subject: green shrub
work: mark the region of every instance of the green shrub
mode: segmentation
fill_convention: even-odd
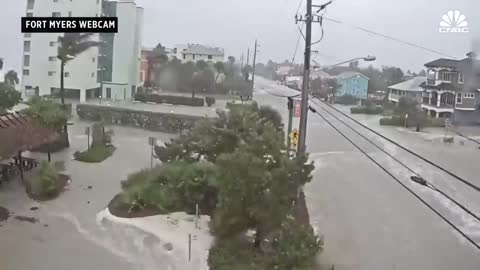
[[[245,269],[266,270],[276,269],[281,270],[289,270],[293,269],[300,270],[310,270],[314,267],[318,253],[323,249],[323,241],[317,236],[316,236],[311,228],[307,228],[293,221],[287,221],[283,223],[281,228],[277,230],[269,236],[269,240],[263,249],[252,248],[252,243],[246,240],[243,236],[236,239],[218,239],[216,244],[210,250],[208,260],[208,265],[211,270],[243,270]]]
[[[212,270],[263,270],[274,269],[272,268],[268,268],[268,262],[265,257],[264,254],[252,248],[252,244],[242,239],[227,239],[229,240],[220,241],[210,248],[208,260],[209,269]]]
[[[205,97],[205,101],[206,101],[208,107],[210,107],[216,103],[216,99],[213,97]]]
[[[56,196],[60,192],[57,188],[57,183],[59,176],[54,166],[50,163],[46,161],[41,162],[38,174],[30,179],[27,183],[27,192],[35,198],[50,198]]]
[[[123,198],[125,203],[132,205],[139,201],[143,202],[145,207],[154,207],[165,212],[185,211],[192,214],[195,213],[197,203],[203,214],[208,214],[212,213],[216,205],[217,201],[216,174],[213,165],[208,163],[197,163],[191,164],[183,162],[173,162],[150,170],[144,170],[134,174],[130,175],[126,181],[122,182]]]
[[[153,94],[138,93],[134,96],[136,101],[147,102],[151,102],[160,104],[164,103],[168,104],[177,105],[196,106],[200,107],[204,106],[204,99],[202,98],[194,98],[183,96],[173,96]]]
[[[405,126],[405,119],[404,117],[394,116],[393,117],[389,117],[381,118],[380,121],[380,125],[398,126]]]
[[[355,105],[358,103],[359,99],[351,95],[342,95],[344,96],[335,97],[335,103],[343,105]]]
[[[382,114],[383,112],[383,108],[378,106],[361,106],[357,107],[352,107],[350,110],[352,114]]]
[[[314,268],[316,257],[323,247],[323,241],[316,235],[314,233],[312,228],[303,226],[292,220],[287,220],[282,225],[281,229],[277,230],[271,237],[271,247],[273,251],[269,258],[270,258],[269,269],[290,270],[288,269],[309,270]]]
[[[99,145],[99,146],[92,147],[88,150],[83,152],[78,152],[80,151],[75,152],[74,155],[75,160],[88,163],[98,163],[102,162],[112,155],[116,149],[114,146]]]

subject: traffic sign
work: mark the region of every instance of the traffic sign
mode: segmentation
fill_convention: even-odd
[[[299,133],[297,129],[293,130],[289,135],[289,136],[291,144],[292,147],[296,149],[298,145],[298,143]]]

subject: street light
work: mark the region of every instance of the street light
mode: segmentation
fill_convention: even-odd
[[[345,61],[332,65],[320,68],[323,69],[324,69],[333,67],[341,65],[352,62],[359,60],[362,60],[368,62],[375,61],[377,57],[369,55],[365,57],[359,57],[355,58]],[[312,60],[312,61],[320,67],[320,64],[314,60]]]

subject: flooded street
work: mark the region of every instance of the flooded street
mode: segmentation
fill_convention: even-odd
[[[169,139],[172,135],[114,126],[114,145],[118,148],[113,156],[99,164],[87,164],[71,160],[74,152],[78,150],[83,151],[87,146],[87,136],[82,134],[89,123],[75,120],[75,125],[70,127],[71,149],[51,155],[54,161],[65,161],[65,172],[71,176],[72,182],[61,196],[53,201],[37,203],[28,198],[18,180],[11,182],[0,189],[0,205],[19,215],[38,218],[39,223],[33,224],[17,220],[12,217],[7,221],[0,224],[0,260],[2,264],[2,270],[31,269],[107,269],[125,270],[136,269],[158,269],[158,265],[164,265],[164,269],[175,269],[168,267],[168,260],[161,258],[156,250],[154,236],[133,228],[98,222],[96,216],[120,190],[120,182],[126,178],[128,174],[150,166],[150,148],[147,140],[149,136],[157,137],[159,144]],[[46,160],[46,154],[35,153],[31,155]],[[36,206],[40,208],[35,211],[29,209]]]

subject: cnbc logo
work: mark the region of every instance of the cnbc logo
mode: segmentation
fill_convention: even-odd
[[[455,11],[448,11],[447,13],[442,16],[442,20],[440,23],[439,32],[442,33],[468,33],[469,31],[468,24],[466,20],[466,16],[461,13],[461,12],[457,10]]]

